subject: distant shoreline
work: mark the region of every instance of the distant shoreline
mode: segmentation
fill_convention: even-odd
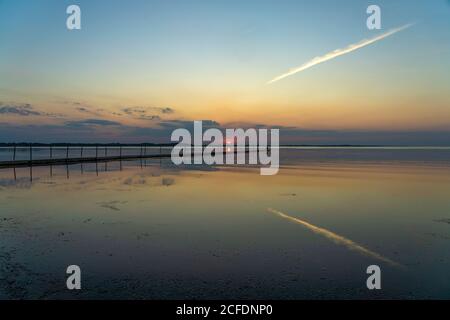
[[[16,143],[10,142],[12,143],[0,143],[0,147],[30,147],[28,146],[37,147],[50,147],[48,146],[57,147],[94,147],[98,146],[107,147],[139,147],[143,146],[152,147],[173,147],[178,143],[160,143],[162,144],[154,143],[32,143],[24,142]],[[279,147],[293,147],[316,148],[449,148],[450,145],[374,145],[348,144],[326,145],[304,144],[284,144]],[[203,145],[207,146],[208,144]]]

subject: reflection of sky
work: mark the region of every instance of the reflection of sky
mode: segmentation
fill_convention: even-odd
[[[368,31],[365,25],[366,7],[372,2],[350,1],[341,4],[334,1],[153,1],[136,0],[125,5],[120,1],[77,1],[82,10],[82,30],[70,32],[65,29],[65,9],[69,2],[50,0],[36,2],[4,0],[0,2],[0,98],[0,133],[4,140],[87,140],[94,138],[104,141],[135,141],[144,140],[167,141],[173,127],[186,126],[185,120],[209,119],[223,124],[240,123],[285,126],[287,142],[332,143],[361,143],[448,144],[450,112],[449,82],[450,8],[447,1],[377,1],[382,9],[382,31]],[[269,79],[314,57],[410,22],[418,22],[415,26],[370,46],[315,67],[270,86],[264,85]]]
[[[75,261],[82,267],[85,290],[80,293],[83,297],[100,298],[108,297],[177,298],[189,297],[280,298],[329,297],[352,298],[373,296],[373,292],[358,289],[365,285],[367,265],[378,264],[382,269],[384,287],[378,294],[382,297],[446,297],[450,284],[442,280],[448,271],[450,258],[447,222],[450,206],[448,195],[450,169],[419,161],[421,165],[401,162],[378,165],[342,161],[327,164],[313,162],[306,165],[294,161],[275,176],[260,176],[258,169],[222,168],[216,171],[188,171],[160,168],[157,162],[141,168],[139,163],[125,164],[122,171],[111,163],[108,172],[102,171],[97,175],[93,166],[86,166],[83,174],[78,166],[70,166],[70,175],[67,179],[65,166],[53,167],[53,177],[49,177],[49,167],[32,168],[36,180],[31,184],[25,180],[29,169],[17,169],[18,183],[31,187],[15,188],[12,182],[12,170],[0,170],[0,224],[3,248],[0,263],[7,270],[14,270],[16,263],[25,266],[14,274],[13,290],[3,291],[6,282],[0,283],[0,295],[22,293],[25,287],[29,298],[44,295],[71,297],[69,290],[56,291],[62,270]],[[344,235],[355,242],[405,266],[406,271],[390,267],[378,258],[359,254],[266,212],[268,207],[295,214],[307,221],[339,235]],[[11,258],[5,262],[4,257],[12,254]],[[217,290],[218,282],[223,290]]]

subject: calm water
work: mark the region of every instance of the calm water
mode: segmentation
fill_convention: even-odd
[[[33,168],[33,182],[28,168],[0,170],[0,298],[258,298],[262,299],[343,298],[450,298],[450,149],[337,149],[294,148],[281,150],[281,170],[277,176],[260,176],[258,167],[175,167],[167,160],[115,163]],[[82,268],[82,290],[76,292],[65,290],[66,268],[73,263]],[[380,265],[382,272],[382,291],[369,291],[366,287],[366,267],[372,264]],[[344,245],[340,237],[351,240],[350,244]],[[298,221],[306,222],[315,227],[308,227]],[[323,231],[331,232],[332,236],[326,236]]]

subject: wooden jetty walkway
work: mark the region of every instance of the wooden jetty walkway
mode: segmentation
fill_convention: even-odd
[[[140,149],[140,153],[136,154],[122,154],[122,148],[127,146],[99,146],[91,147],[91,149],[95,150],[95,156],[83,156],[83,151],[86,151],[87,148],[83,146],[77,147],[69,146],[63,147],[59,146],[57,147],[50,145],[48,146],[41,146],[35,147],[31,146],[27,147],[16,147],[10,148],[12,151],[12,160],[0,161],[0,169],[7,168],[32,167],[35,166],[69,165],[87,163],[101,163],[113,161],[125,161],[142,160],[156,158],[167,158],[172,155],[169,153],[163,153],[162,147],[155,147],[160,151],[156,154],[147,154],[147,146],[132,146],[132,148]],[[43,158],[37,159],[33,157],[35,152],[32,152],[34,148],[39,150],[46,149],[50,150],[47,158]],[[28,153],[27,159],[16,160],[16,153],[19,148]],[[65,151],[65,157],[54,157],[52,153],[58,149]],[[116,149],[120,151],[120,153],[116,155],[107,155],[109,149]],[[69,156],[69,151],[73,151],[78,150],[81,152],[76,156]],[[100,155],[100,147],[104,151],[104,155]]]
[[[132,155],[124,154],[122,152],[122,146],[102,146],[102,150],[104,150],[104,155],[100,156],[99,153],[99,146],[95,146],[95,156],[83,156],[84,146],[78,147],[72,147],[68,146],[64,147],[56,147],[65,151],[65,157],[53,157],[53,152],[56,148],[52,146],[34,147],[37,149],[49,149],[49,158],[37,159],[33,158],[33,146],[19,148],[25,150],[29,154],[28,159],[22,160],[17,160],[16,155],[18,147],[9,148],[12,150],[12,160],[0,161],[0,169],[9,168],[31,167],[38,166],[68,165],[88,163],[102,163],[114,161],[127,161],[153,159],[171,158],[171,153],[164,153],[162,149],[167,149],[167,146],[161,147],[152,147],[160,150],[159,153],[153,154],[148,154],[146,145],[136,146],[136,149],[140,149],[140,153]],[[121,152],[117,155],[107,155],[108,148],[113,149],[117,149]],[[72,157],[69,156],[69,150],[75,150],[73,149],[81,151],[78,156]],[[243,153],[249,153],[249,149],[245,149]],[[222,153],[226,153],[226,149],[224,147]],[[234,150],[235,155],[240,151]]]

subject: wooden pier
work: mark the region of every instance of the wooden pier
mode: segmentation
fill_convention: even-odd
[[[0,169],[7,168],[14,168],[39,166],[68,165],[88,163],[103,163],[113,161],[126,161],[141,160],[156,158],[167,158],[171,156],[170,153],[163,153],[163,148],[166,149],[168,147],[151,147],[154,149],[159,149],[159,153],[155,154],[147,154],[147,145],[137,146],[134,145],[130,147],[140,150],[135,154],[123,154],[122,149],[128,147],[128,146],[87,146],[55,146],[51,145],[45,146],[14,146],[11,148],[12,154],[12,160],[0,161]],[[34,148],[41,150],[44,149],[48,149],[48,158],[35,159],[33,152]],[[28,154],[27,159],[15,159],[19,148],[24,152]],[[58,149],[60,151],[64,150],[65,156],[61,157],[54,157],[54,151]],[[91,151],[95,150],[95,155],[83,156],[84,152],[89,147]],[[117,155],[108,155],[108,149],[119,151]],[[75,156],[69,156],[69,151],[75,151],[76,149],[79,153]],[[101,156],[99,151],[103,151]]]
[[[83,156],[86,147],[84,146],[38,146],[34,147],[30,145],[29,147],[20,146],[20,147],[13,146],[11,149],[12,153],[12,160],[0,161],[0,169],[8,168],[12,168],[46,166],[68,165],[88,163],[104,163],[114,161],[133,161],[140,160],[170,158],[172,153],[163,153],[163,148],[167,150],[167,146],[153,146],[149,148],[159,149],[159,153],[153,154],[147,154],[147,146],[131,146],[131,147],[139,150],[139,154],[128,155],[124,155],[121,149],[129,146],[89,146],[90,150],[95,150],[95,156]],[[33,148],[40,149],[44,149],[48,148],[48,158],[40,159],[33,158]],[[22,160],[16,159],[17,149],[20,148],[28,154],[28,159]],[[56,149],[63,150],[65,154],[65,157],[54,157],[54,152]],[[108,149],[119,150],[119,155],[108,155]],[[70,149],[72,152],[77,149],[79,153],[74,157],[69,156]],[[224,154],[227,152],[225,146],[222,151]],[[249,153],[249,149],[245,148],[244,153]],[[239,152],[236,148],[233,153],[237,154]],[[103,151],[101,156],[99,151]]]

